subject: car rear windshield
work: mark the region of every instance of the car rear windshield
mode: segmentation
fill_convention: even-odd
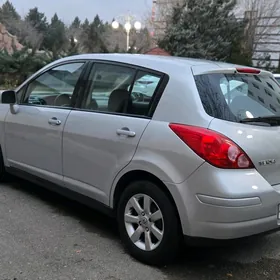
[[[205,74],[195,76],[195,79],[197,87],[202,103],[207,114],[216,118],[229,121],[238,122],[243,119],[250,118],[255,118],[267,116],[280,116],[280,86],[273,77],[266,75],[238,74]]]

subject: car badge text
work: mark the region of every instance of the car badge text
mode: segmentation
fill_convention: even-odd
[[[262,166],[275,164],[276,162],[276,160],[274,159],[269,159],[265,160],[259,161],[259,165]]]

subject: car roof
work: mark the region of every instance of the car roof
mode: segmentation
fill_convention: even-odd
[[[55,61],[45,66],[37,72],[32,75],[19,87],[16,89],[19,89],[26,84],[35,77],[39,75],[45,71],[62,63],[66,62],[70,62],[82,60],[98,60],[103,61],[124,63],[142,67],[165,73],[166,74],[173,77],[176,77],[177,80],[181,80],[185,78],[187,71],[191,71],[195,75],[204,73],[208,71],[229,68],[243,67],[245,66],[231,64],[227,63],[200,59],[171,56],[150,55],[146,54],[130,54],[112,53],[108,54],[96,53],[91,54],[83,54],[65,57]]]
[[[240,66],[227,63],[210,61],[201,59],[187,58],[172,56],[149,55],[145,54],[122,54],[118,53],[114,54],[102,54],[97,53],[93,54],[82,54],[63,58],[53,63],[64,62],[76,60],[101,60],[124,63],[130,64],[165,72],[165,73],[170,74],[176,72],[178,75],[178,68],[191,68],[194,66],[207,66],[208,69],[211,68],[215,69],[220,68],[228,68]]]
[[[182,64],[191,66],[204,63],[202,64],[208,63],[206,64],[213,63],[213,62],[206,60],[199,59],[187,58],[172,56],[149,55],[145,54],[124,54],[120,53],[102,54],[97,53],[93,54],[83,54],[72,56],[67,57],[62,59],[62,60],[83,59],[98,59],[102,60],[115,61],[132,64],[139,64],[153,62],[157,64],[164,64],[168,63],[169,65],[172,64]]]
[[[274,74],[274,77],[276,77],[280,78],[280,74]]]

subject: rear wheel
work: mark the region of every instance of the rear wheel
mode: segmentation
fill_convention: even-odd
[[[152,265],[163,265],[172,261],[176,256],[179,250],[182,235],[175,207],[170,199],[161,188],[152,182],[144,181],[137,181],[129,185],[124,191],[120,199],[118,210],[118,217],[119,229],[122,241],[130,254],[139,261]]]

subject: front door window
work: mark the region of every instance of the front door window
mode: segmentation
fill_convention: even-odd
[[[24,104],[35,105],[52,106],[57,107],[71,107],[71,100],[74,93],[74,90],[82,71],[85,63],[81,62],[75,63],[70,63],[59,66],[51,69],[46,72],[31,82],[28,86],[24,99],[22,103]]]

